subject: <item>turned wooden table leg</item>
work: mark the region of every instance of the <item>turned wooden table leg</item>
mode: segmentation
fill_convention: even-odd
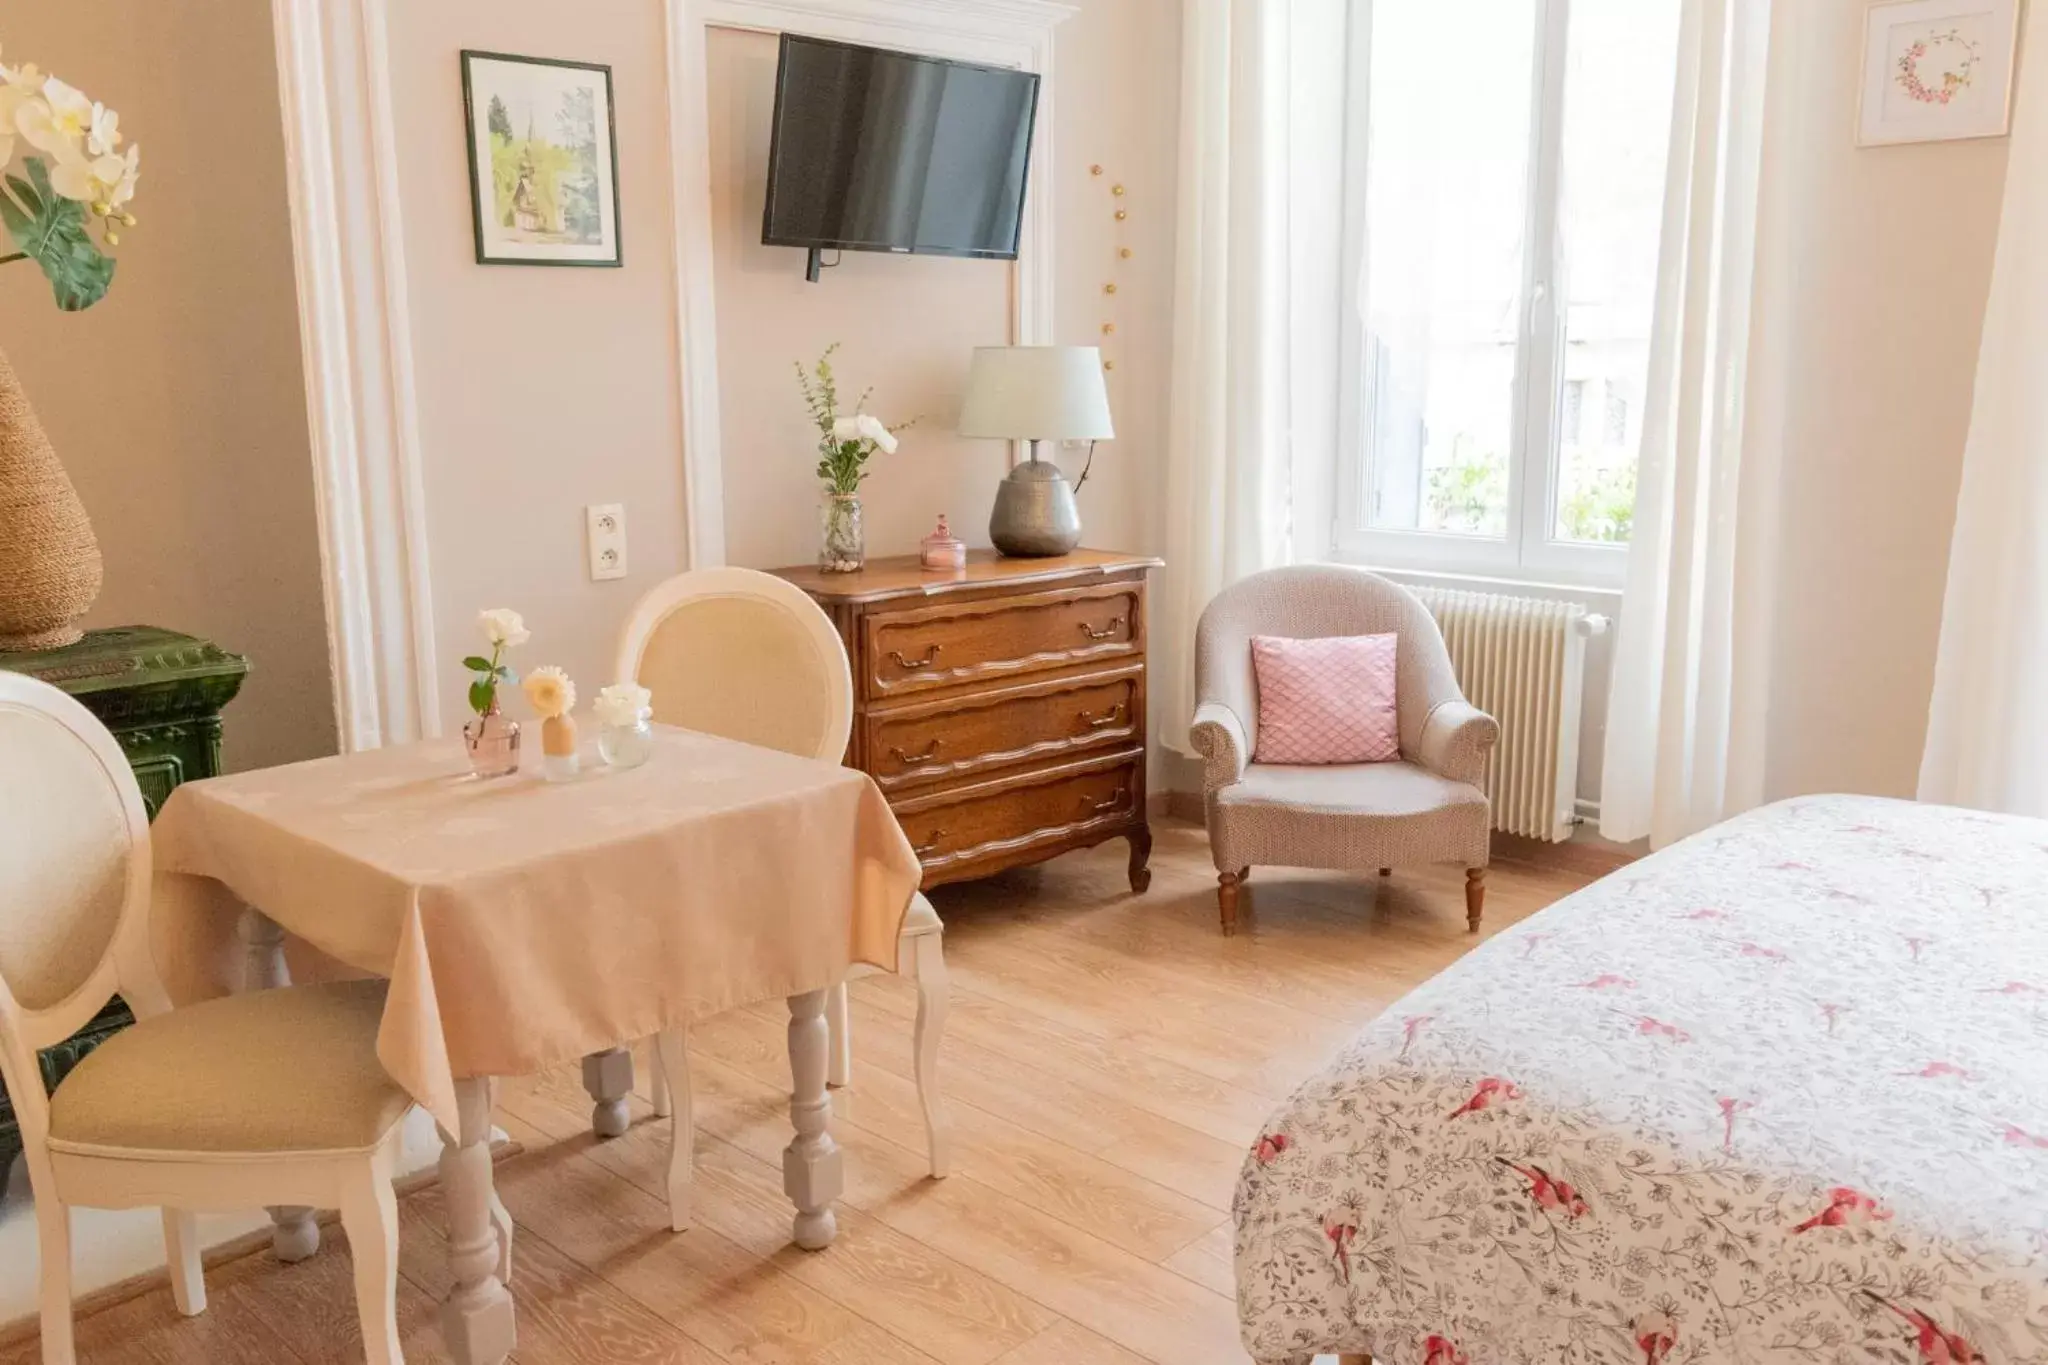
[[[440,1321],[450,1356],[460,1365],[503,1365],[516,1346],[515,1310],[509,1290],[499,1277],[507,1249],[496,1221],[497,1208],[490,1142],[494,1082],[485,1077],[456,1080],[460,1133],[441,1132],[444,1148],[439,1165],[447,1222],[448,1254],[453,1283],[441,1306]]]
[[[1133,828],[1127,836],[1129,844],[1128,882],[1133,893],[1142,894],[1150,888],[1152,874],[1148,866],[1153,840],[1148,824],[1142,824]]]
[[[253,907],[245,908],[238,923],[238,934],[245,950],[240,991],[249,992],[286,987],[291,983],[284,951],[284,929]],[[319,1249],[321,1236],[314,1209],[301,1206],[270,1206],[268,1210],[273,1222],[273,1255],[283,1263],[295,1263],[313,1256]]]
[[[634,1080],[633,1058],[630,1048],[618,1047],[585,1056],[583,1060],[583,1084],[593,1101],[592,1122],[593,1131],[599,1138],[615,1138],[626,1133],[630,1125],[630,1110],[627,1098],[632,1092]]]
[[[1485,868],[1472,868],[1467,871],[1465,890],[1468,918],[1468,933],[1478,933],[1483,911],[1485,888],[1484,884]]]
[[[832,1207],[844,1187],[843,1155],[830,1133],[831,1100],[826,1084],[830,1035],[824,1013],[827,991],[817,991],[789,997],[788,1050],[793,1082],[789,1109],[796,1136],[783,1155],[784,1189],[796,1208],[793,1225],[794,1241],[804,1250],[822,1250],[836,1238],[836,1219]]]
[[[1227,936],[1234,934],[1238,919],[1240,874],[1235,872],[1224,872],[1219,874],[1218,896],[1222,933]]]

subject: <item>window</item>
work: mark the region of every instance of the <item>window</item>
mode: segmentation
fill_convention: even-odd
[[[1347,89],[1345,269],[1344,409],[1339,436],[1339,554],[1396,566],[1618,582],[1630,532],[1657,269],[1676,54],[1679,0],[1381,0],[1355,8]]]

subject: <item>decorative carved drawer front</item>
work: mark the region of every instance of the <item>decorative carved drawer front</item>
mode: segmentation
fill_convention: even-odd
[[[1095,831],[1126,827],[1142,818],[1143,750],[1108,759],[1059,767],[978,784],[958,792],[904,800],[896,809],[899,822],[926,870],[926,885],[945,879],[944,872],[964,864],[999,858],[1004,865],[1031,860],[1015,856],[1042,846],[1086,842]]]
[[[1132,665],[1109,674],[1014,686],[866,714],[867,769],[885,792],[965,778],[1020,763],[1059,760],[1143,743],[1143,666]]]
[[[1143,654],[1142,585],[1126,582],[1041,592],[900,611],[871,612],[864,617],[863,698],[880,698],[1098,661],[1111,662]]]

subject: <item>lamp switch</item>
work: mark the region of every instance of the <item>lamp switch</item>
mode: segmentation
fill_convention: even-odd
[[[628,573],[627,540],[623,504],[599,504],[586,507],[589,574],[591,579],[597,581],[624,578]]]

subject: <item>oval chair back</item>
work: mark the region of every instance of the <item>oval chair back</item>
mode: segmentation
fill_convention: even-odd
[[[686,572],[655,586],[634,608],[623,631],[616,673],[650,688],[656,721],[831,762],[843,759],[851,730],[853,707],[852,675],[844,646],[828,615],[806,594],[781,578],[754,570],[724,567]]]
[[[20,674],[0,671],[0,858],[0,1073],[13,1100],[32,1167],[41,1159],[49,1109],[36,1052],[62,1042],[86,1024],[119,991],[140,1016],[168,1008],[150,956],[147,919],[152,868],[146,811],[135,778],[115,739],[85,707],[55,687]]]

